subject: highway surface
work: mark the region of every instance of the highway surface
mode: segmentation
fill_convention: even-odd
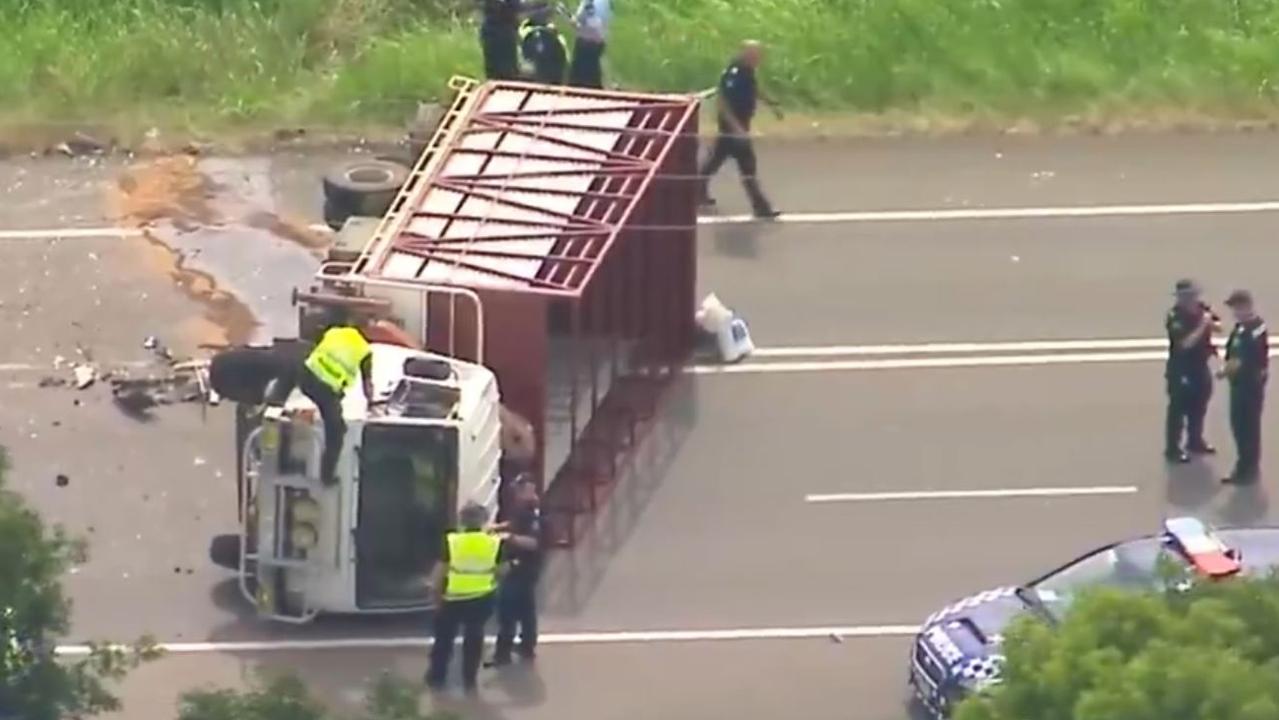
[[[1264,312],[1279,315],[1277,220],[1279,139],[1272,135],[1167,135],[1036,140],[1019,137],[766,144],[762,178],[787,216],[778,224],[708,223],[701,229],[700,283],[747,317],[761,353],[742,366],[694,369],[667,406],[667,443],[638,464],[582,547],[554,558],[544,586],[546,644],[536,666],[485,677],[481,701],[459,705],[466,717],[481,719],[779,718],[897,720],[906,719],[905,662],[911,627],[949,600],[992,586],[1026,580],[1101,543],[1154,530],[1163,516],[1185,512],[1227,524],[1272,521],[1267,495],[1279,477],[1279,422],[1265,421],[1267,479],[1257,491],[1224,490],[1216,483],[1233,458],[1219,387],[1208,429],[1222,456],[1171,470],[1162,461],[1161,322],[1175,279],[1192,274],[1218,303],[1236,285],[1253,290]],[[140,423],[116,412],[103,389],[40,388],[57,355],[74,358],[78,344],[104,363],[147,361],[142,339],[155,334],[181,347],[215,332],[222,316],[170,280],[164,254],[137,239],[95,235],[56,240],[57,228],[111,226],[103,196],[119,167],[61,160],[0,162],[0,258],[9,277],[0,286],[0,314],[11,341],[0,346],[0,441],[12,452],[13,483],[50,519],[90,538],[92,558],[67,580],[76,603],[73,642],[151,634],[180,651],[136,674],[126,687],[127,718],[168,718],[180,687],[239,683],[256,670],[296,670],[331,701],[357,703],[361,683],[383,668],[416,679],[425,667],[422,621],[327,621],[302,629],[266,627],[251,619],[225,574],[204,559],[208,537],[234,527],[230,411],[173,406]],[[313,220],[319,213],[312,175],[328,158],[284,157],[251,165],[280,207]],[[272,272],[249,248],[222,256],[208,271],[233,287],[250,265]],[[714,186],[727,215],[745,210],[730,167]]]

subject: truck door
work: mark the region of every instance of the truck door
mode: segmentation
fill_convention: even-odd
[[[361,447],[356,539],[356,576],[357,604],[363,610],[390,610],[423,607],[429,603],[429,574],[439,556],[445,533],[452,520],[457,480],[457,437],[456,428],[426,425],[369,423],[364,428]]]

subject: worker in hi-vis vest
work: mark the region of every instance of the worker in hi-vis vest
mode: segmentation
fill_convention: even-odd
[[[478,503],[467,503],[459,513],[459,529],[446,535],[440,558],[432,573],[431,583],[435,596],[433,641],[425,683],[436,691],[444,686],[457,635],[460,629],[463,636],[463,655],[462,678],[466,692],[475,693],[483,648],[486,624],[494,609],[496,593],[500,580],[509,567],[507,545],[524,547],[530,544],[530,538],[493,533],[486,528],[490,512]]]
[[[568,59],[568,46],[563,36],[554,25],[550,11],[545,9],[535,12],[525,19],[519,30],[519,46],[523,60],[532,68],[528,75],[529,79],[540,84],[555,85],[563,85]]]
[[[324,426],[324,445],[321,464],[321,478],[325,484],[333,484],[336,480],[335,472],[346,430],[342,406],[343,397],[359,376],[366,400],[371,405],[375,404],[372,382],[372,349],[360,326],[343,315],[335,315],[316,346],[303,363],[304,367],[297,375],[297,387],[318,407]]]

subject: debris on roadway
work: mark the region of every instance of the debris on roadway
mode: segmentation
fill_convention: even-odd
[[[734,363],[751,354],[755,349],[747,324],[740,316],[723,304],[716,294],[710,293],[703,301],[695,316],[695,323],[705,334],[713,338],[721,361],[727,363]]]

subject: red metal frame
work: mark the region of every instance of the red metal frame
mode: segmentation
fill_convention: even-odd
[[[581,298],[658,169],[674,138],[682,134],[697,111],[697,100],[687,97],[598,92],[515,83],[491,83],[478,89],[465,122],[456,127],[417,194],[406,203],[404,219],[375,255],[367,257],[357,272],[374,276],[384,275],[393,256],[411,256],[491,277],[497,286],[562,297]],[[531,278],[495,268],[493,260],[537,260],[541,266]],[[457,196],[453,211],[426,210],[422,206],[433,191],[449,191]],[[568,213],[533,202],[530,197],[577,197],[576,207]],[[509,250],[511,241],[555,239],[551,252]],[[447,169],[457,157],[478,157],[480,166],[477,172],[455,173]],[[514,110],[485,110],[488,100],[500,94],[519,97]],[[602,133],[618,136],[610,148],[593,147],[572,135],[597,135]],[[549,180],[580,179],[589,183],[586,190],[573,191],[551,187]],[[412,230],[413,221],[424,217],[441,222],[430,235]],[[546,221],[493,214],[495,206],[544,217]],[[481,215],[462,211],[472,199],[489,203],[490,211]],[[503,145],[524,146],[534,141],[541,150],[534,152],[504,149]],[[515,169],[492,168],[496,159],[514,160]],[[601,122],[624,114],[628,116],[623,124]],[[551,162],[563,166],[553,169],[538,169]],[[527,232],[511,232],[511,226],[526,228]],[[483,147],[471,142],[472,138],[484,140]]]
[[[462,286],[475,291],[483,302],[485,363],[497,373],[505,405],[533,422],[540,446],[534,474],[552,480],[544,506],[557,544],[573,545],[581,516],[590,515],[608,493],[627,454],[636,448],[657,408],[658,396],[691,352],[696,268],[697,98],[594,91],[516,83],[491,83],[481,86],[455,85],[462,93],[352,271],[355,277]],[[470,346],[477,330],[473,310],[428,295],[426,343],[435,350]],[[549,370],[566,338],[571,376],[567,418],[559,418],[569,435],[568,456],[547,458],[548,409],[552,402]],[[579,368],[586,365],[591,378],[581,387]]]

